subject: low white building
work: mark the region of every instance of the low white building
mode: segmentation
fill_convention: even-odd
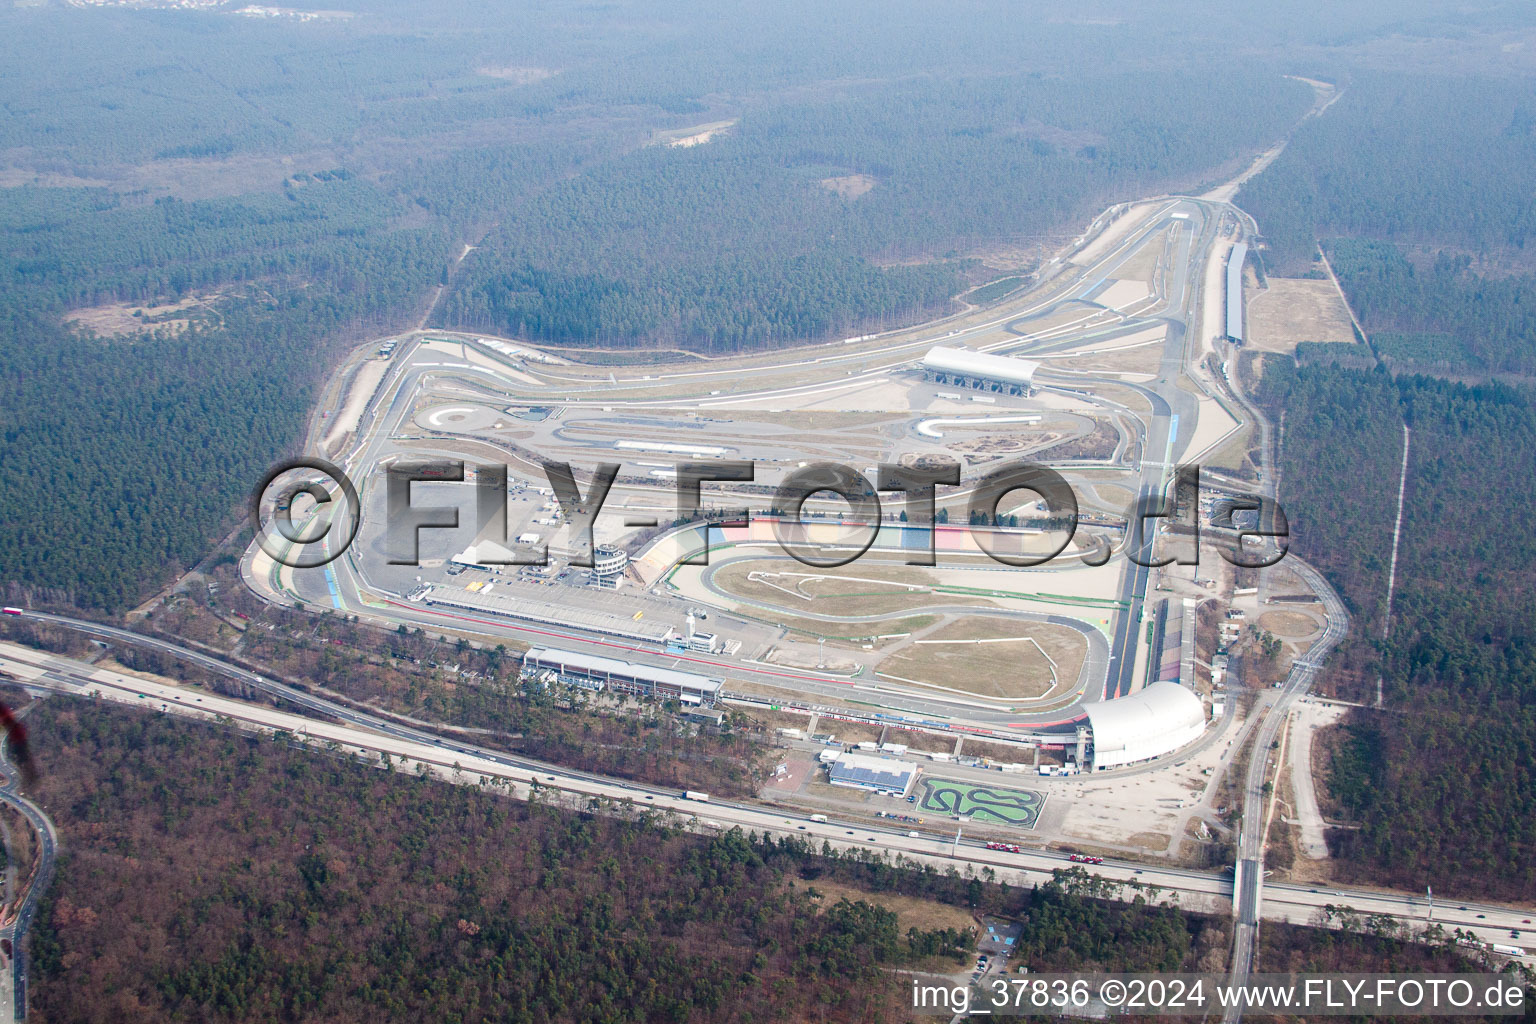
[[[917,766],[889,758],[873,757],[844,751],[828,765],[831,785],[865,790],[898,797],[906,797],[917,775]]]

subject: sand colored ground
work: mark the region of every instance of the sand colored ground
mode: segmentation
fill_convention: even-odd
[[[821,179],[819,184],[846,199],[856,200],[876,187],[877,179],[865,174],[854,174],[844,176],[832,177]]]
[[[1313,861],[1326,860],[1329,856],[1325,836],[1325,823],[1318,802],[1314,772],[1314,743],[1318,730],[1334,725],[1343,717],[1347,709],[1341,706],[1308,700],[1300,703],[1293,714],[1288,758],[1286,768],[1289,774],[1289,790],[1294,804],[1292,817],[1298,827],[1297,846],[1299,854]]]
[[[871,622],[840,622],[805,618],[755,607],[734,607],[730,612],[744,618],[754,618],[768,624],[781,626],[792,632],[784,643],[801,645],[798,649],[814,663],[817,657],[817,648],[812,645],[815,638],[825,637],[829,647],[861,648],[867,645],[877,651],[894,645],[907,636],[933,625],[939,618],[933,615],[915,614],[907,617],[884,619]]]
[[[1202,465],[1233,472],[1241,472],[1249,460],[1249,456],[1254,444],[1254,428],[1250,425],[1243,425],[1213,448],[1199,460]]]
[[[1220,447],[1242,426],[1219,401],[1209,396],[1202,396],[1199,401],[1195,430],[1185,450],[1184,461],[1196,461],[1202,456]],[[1181,421],[1180,428],[1181,436],[1188,427]]]
[[[322,446],[327,452],[333,452],[345,436],[356,431],[361,416],[369,399],[388,370],[389,364],[385,359],[366,359],[358,370],[350,386],[346,400],[334,420]]]
[[[859,671],[860,663],[854,658],[840,656],[833,652],[823,651],[813,647],[780,646],[768,653],[762,660],[768,664],[784,667],[816,671],[838,676],[853,676]]]
[[[1328,280],[1269,278],[1267,290],[1254,294],[1248,302],[1248,338],[1250,346],[1264,351],[1290,353],[1302,341],[1355,343],[1348,312],[1333,283]]]
[[[90,330],[107,338],[135,333],[144,330],[162,330],[177,332],[185,329],[190,323],[191,314],[204,306],[205,299],[212,296],[192,296],[175,303],[160,305],[128,303],[111,303],[72,310],[64,318],[71,325]]]
[[[1116,278],[1122,281],[1152,282],[1159,262],[1170,236],[1168,230],[1163,230],[1150,235],[1137,252],[1120,264],[1114,271]]]
[[[813,636],[825,636],[831,644],[846,647],[872,643],[876,652],[897,642],[869,638],[916,632],[937,622],[936,616],[921,614],[923,607],[972,603],[1044,614],[1069,616],[1106,633],[1112,625],[1113,607],[1079,602],[1086,597],[1113,599],[1119,576],[1115,561],[1102,567],[1047,572],[999,569],[925,569],[938,586],[966,588],[962,591],[937,590],[913,599],[904,617],[899,609],[889,613],[892,617],[867,621],[822,620],[806,617],[805,612],[825,614],[880,614],[848,611],[840,602],[832,605],[799,601],[785,595],[771,607],[735,604],[722,599],[702,585],[703,566],[681,566],[670,577],[670,584],[681,595],[704,606],[729,609],[732,613]],[[712,564],[737,558],[761,561],[770,550],[763,547],[741,547],[711,552]],[[658,562],[652,562],[645,571],[659,577]],[[782,570],[791,563],[777,560],[767,563]],[[840,569],[860,566],[857,561]]]
[[[1310,615],[1294,611],[1268,611],[1259,617],[1256,625],[1280,638],[1308,638],[1322,628],[1321,624]]]
[[[679,148],[688,148],[706,143],[719,134],[724,132],[736,124],[736,119],[694,126],[671,132],[658,133],[660,140],[670,147]]]
[[[1268,570],[1265,588],[1266,597],[1306,595],[1310,602],[1315,600],[1315,595],[1311,588],[1294,573],[1288,569],[1284,561]],[[1315,605],[1309,610],[1316,610]]]
[[[881,661],[878,672],[905,681],[919,682],[977,696],[1019,700],[1038,698],[1059,687],[1075,685],[1087,648],[1086,639],[1072,628],[1045,623],[981,616],[963,617],[925,634]]]
[[[1070,614],[1095,622],[1108,611],[1091,605],[1075,612],[1050,598],[1113,600],[1117,593],[1121,566],[1113,560],[1100,567],[1088,567],[1064,561],[1075,548],[1069,548],[1060,561],[1040,568],[1011,568],[1000,566],[983,556],[966,559],[963,564],[977,566],[969,569],[949,564],[922,570],[934,584],[955,588],[963,595],[984,597],[1005,607],[1030,606],[1056,614]],[[718,601],[699,582],[700,566],[682,566],[670,581],[689,597]],[[744,545],[712,552],[711,559],[757,558],[780,553],[775,545]],[[865,556],[869,561],[859,560],[827,573],[847,574],[848,569],[876,563],[873,556]],[[674,552],[682,550],[670,540],[657,544]],[[813,570],[793,568],[781,560],[775,564],[798,571]]]
[[[823,572],[780,560],[743,559],[729,563],[715,573],[713,583],[726,593],[789,609],[847,616],[868,615],[921,609],[937,602],[932,588],[936,580],[921,569],[901,566],[852,564]],[[944,596],[944,603],[981,603],[979,599]]]
[[[1101,483],[1093,485],[1092,490],[1094,495],[1100,503],[1118,512],[1123,512],[1130,508],[1134,495],[1130,489],[1116,484]],[[1080,500],[1087,501],[1088,495],[1080,491]]]
[[[1163,350],[1160,342],[1150,342],[1131,347],[1075,356],[1061,360],[1055,365],[1060,369],[1079,372],[1091,371],[1096,374],[1111,374],[1139,383],[1154,378],[1160,366]]]
[[[1122,310],[1146,299],[1150,293],[1150,287],[1145,281],[1135,280],[1117,280],[1100,294],[1096,301],[1111,309]]]
[[[1107,847],[1138,847],[1153,853],[1167,851],[1173,838],[1183,835],[1184,825],[1193,815],[1213,816],[1223,764],[1231,749],[1226,740],[1239,734],[1238,728],[1230,728],[1225,737],[1196,755],[1174,760],[1168,766],[1147,772],[1113,771],[1070,779],[1062,788],[1070,801],[1059,827],[1061,835],[1086,847],[1102,842]]]
[[[556,73],[553,69],[535,66],[515,65],[496,66],[486,65],[476,69],[477,74],[512,82],[519,85],[532,84],[550,77]]]

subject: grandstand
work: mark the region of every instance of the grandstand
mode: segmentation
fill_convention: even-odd
[[[715,703],[722,685],[721,680],[708,678],[700,674],[634,663],[595,655],[550,648],[537,647],[529,650],[523,660],[522,674],[525,679],[535,679],[548,672],[561,681],[599,691],[605,690],[626,695],[674,699],[690,705],[707,706]]]
[[[943,384],[1012,395],[1026,396],[1032,393],[1034,375],[1039,366],[1035,362],[958,348],[934,347],[921,360],[925,379]]]
[[[1239,243],[1232,248],[1228,258],[1226,280],[1226,339],[1238,347],[1244,344],[1244,322],[1243,269],[1247,258],[1248,247],[1246,243]]]

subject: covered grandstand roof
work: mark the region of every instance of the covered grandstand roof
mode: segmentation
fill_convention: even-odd
[[[1248,250],[1247,243],[1237,243],[1230,252],[1227,265],[1226,304],[1226,336],[1237,342],[1243,342],[1243,270]]]
[[[525,656],[527,662],[541,666],[557,666],[561,672],[576,672],[600,678],[616,676],[649,680],[654,683],[668,684],[695,691],[714,693],[720,689],[722,683],[699,674],[629,662],[600,656],[558,649],[538,647],[529,650]]]
[[[1175,750],[1198,737],[1206,726],[1204,705],[1195,693],[1176,683],[1161,681],[1152,683],[1134,694],[1111,701],[1085,704],[1093,739],[1095,769],[1147,760]]]
[[[924,368],[933,371],[967,376],[1026,386],[1030,386],[1039,364],[1032,361],[978,352],[966,349],[937,346],[930,349],[922,361]]]

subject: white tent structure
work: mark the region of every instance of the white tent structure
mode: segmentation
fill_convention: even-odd
[[[1206,726],[1205,706],[1196,694],[1176,683],[1159,680],[1131,695],[1111,701],[1085,704],[1083,708],[1087,714],[1092,735],[1094,768],[1100,769],[1152,759],[1175,750],[1199,737]]]

